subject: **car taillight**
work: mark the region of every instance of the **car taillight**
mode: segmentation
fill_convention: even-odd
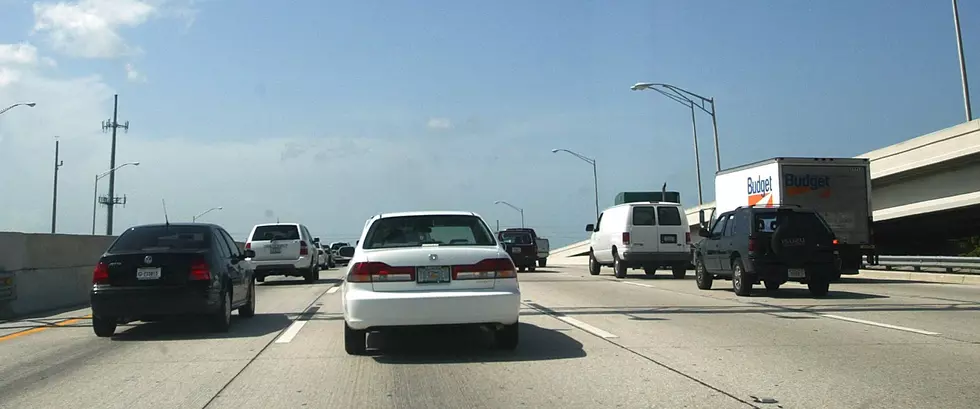
[[[839,243],[838,239],[833,239],[832,242],[833,245],[835,246],[839,245]]]
[[[300,255],[308,255],[308,246],[306,242],[305,241],[301,241],[300,244]]]
[[[245,248],[246,249],[251,249],[251,243],[246,241],[244,249]]]
[[[622,235],[622,241],[624,245],[626,245],[630,244],[630,233],[628,232],[623,232]]]
[[[452,271],[452,280],[458,280],[483,279],[506,278],[516,278],[516,270],[515,266],[510,258],[495,258],[491,259],[485,259],[473,265],[461,265],[453,266]]]
[[[692,239],[691,234],[690,232],[686,232],[685,235],[686,242],[687,244],[691,244],[692,243]]]
[[[755,238],[749,238],[748,243],[748,250],[749,252],[753,252],[757,250],[757,239]]]
[[[95,284],[106,284],[109,280],[108,267],[106,263],[99,261],[95,267],[93,272],[92,283]]]
[[[210,268],[207,262],[204,258],[199,258],[191,261],[189,280],[211,280]]]
[[[347,277],[347,282],[381,282],[404,281],[415,281],[415,267],[393,267],[385,263],[379,262],[358,262],[353,265]]]

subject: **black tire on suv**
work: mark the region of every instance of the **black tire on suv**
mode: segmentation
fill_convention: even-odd
[[[812,296],[817,297],[822,297],[828,294],[829,290],[829,286],[831,281],[831,277],[825,277],[813,277],[808,281],[807,285],[810,292]]]
[[[589,271],[591,275],[599,275],[601,270],[601,266],[595,258],[594,253],[590,250],[589,257]]]
[[[672,273],[674,278],[677,279],[683,279],[686,277],[687,271],[687,266],[685,265],[676,265],[672,267]]]
[[[712,288],[713,280],[713,275],[707,272],[706,268],[703,261],[702,257],[698,256],[696,260],[695,266],[696,278],[697,285],[699,289],[704,290],[709,290]]]
[[[750,296],[754,282],[752,277],[745,272],[745,268],[741,258],[737,257],[732,261],[733,273],[732,280],[734,293],[739,296]]]

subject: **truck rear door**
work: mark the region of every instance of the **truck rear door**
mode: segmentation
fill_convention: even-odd
[[[782,170],[781,179],[783,203],[797,205],[818,211],[830,226],[841,243],[866,244],[870,242],[869,220],[871,213],[869,196],[869,170],[867,166],[855,165],[797,165],[784,164]]]
[[[630,251],[637,252],[660,252],[660,247],[659,228],[657,224],[656,209],[655,205],[634,205],[631,210],[629,228],[630,238]]]

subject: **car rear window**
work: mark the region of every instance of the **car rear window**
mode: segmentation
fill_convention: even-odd
[[[112,245],[108,252],[156,251],[163,250],[200,250],[210,248],[211,238],[210,228],[198,226],[141,226],[129,229],[122,234]]]
[[[757,233],[773,233],[780,225],[788,223],[802,227],[806,231],[814,234],[829,235],[831,231],[827,224],[816,213],[808,212],[782,211],[780,212],[764,212],[755,214],[753,222],[754,228]]]
[[[501,240],[503,243],[510,244],[531,244],[533,243],[531,235],[528,233],[503,233]]]
[[[682,221],[679,208],[671,206],[672,207],[657,207],[657,215],[659,222],[661,226],[682,226]]]
[[[637,206],[632,208],[632,226],[652,226],[656,225],[655,208],[647,206],[641,207]]]
[[[331,246],[331,250],[337,250],[341,248],[341,247],[345,247],[349,246],[349,244],[344,242],[336,242],[338,243],[333,243]]]
[[[299,240],[300,238],[298,227],[294,225],[264,225],[262,226],[257,226],[251,237],[251,241],[292,240]]]
[[[364,242],[364,249],[404,247],[414,247],[426,244],[436,244],[442,246],[460,246],[471,245],[488,246],[497,245],[493,235],[480,218],[474,216],[454,215],[424,215],[383,218],[376,220],[369,229]]]

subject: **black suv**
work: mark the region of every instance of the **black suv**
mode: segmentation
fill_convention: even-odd
[[[697,244],[695,252],[696,281],[699,289],[709,290],[715,277],[732,281],[734,292],[740,296],[750,295],[753,285],[760,282],[764,283],[767,290],[774,291],[787,281],[806,283],[812,295],[817,297],[826,295],[831,281],[839,269],[835,235],[822,217],[814,211],[798,207],[779,206],[775,207],[742,207],[721,214],[709,229],[701,228],[700,235],[706,238]]]

